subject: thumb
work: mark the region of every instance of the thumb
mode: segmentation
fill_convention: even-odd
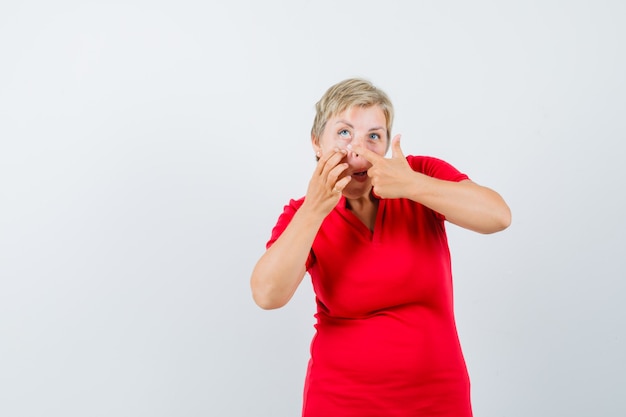
[[[399,134],[395,136],[394,137],[392,141],[392,158],[404,158],[404,155],[402,151],[400,143],[401,135]]]

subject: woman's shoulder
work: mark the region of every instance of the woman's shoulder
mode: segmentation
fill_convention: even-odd
[[[279,221],[290,221],[291,219],[300,208],[304,202],[304,196],[296,199],[292,198],[284,205],[282,213],[280,214]]]
[[[293,199],[295,198],[290,199],[288,203],[285,205],[284,209],[285,211],[289,210],[293,210],[296,211],[301,207],[304,202],[305,197],[299,197],[301,198]]]
[[[434,166],[443,164],[444,165],[449,165],[447,162],[439,158],[433,156],[423,155],[407,155],[406,158],[409,163],[412,167],[423,167]]]
[[[441,179],[453,181],[460,181],[468,178],[468,176],[460,171],[451,164],[437,157],[420,155],[408,155],[406,158],[409,164],[414,171],[422,173],[429,176]]]

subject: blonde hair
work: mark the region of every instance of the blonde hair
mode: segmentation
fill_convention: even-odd
[[[318,143],[328,120],[332,117],[337,115],[354,106],[367,107],[379,105],[384,114],[386,119],[387,141],[387,148],[389,148],[394,112],[392,103],[386,93],[376,87],[370,82],[364,79],[356,78],[351,78],[340,82],[330,87],[316,104],[316,114],[311,131],[311,134],[317,144]]]

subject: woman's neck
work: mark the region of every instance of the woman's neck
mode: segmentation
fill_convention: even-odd
[[[346,208],[353,212],[357,218],[358,218],[371,230],[373,230],[377,213],[378,204],[378,200],[369,193],[367,195],[354,199],[346,198]]]

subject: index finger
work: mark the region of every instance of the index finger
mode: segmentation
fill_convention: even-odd
[[[337,165],[346,154],[346,151],[337,148],[332,151],[324,153],[320,158],[316,167],[315,173],[321,174],[327,166],[329,162],[332,164],[331,168]],[[330,160],[335,156],[335,161]]]
[[[348,150],[352,150],[351,151],[367,160],[369,162],[373,164],[379,161],[384,158],[384,157],[370,150],[359,145],[357,145]]]

